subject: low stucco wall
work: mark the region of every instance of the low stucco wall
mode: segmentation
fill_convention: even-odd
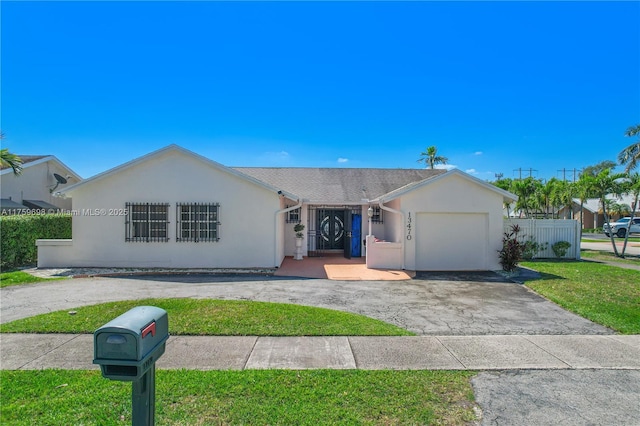
[[[366,255],[366,264],[367,268],[402,269],[403,265],[402,259],[403,255],[402,250],[402,243],[396,242],[375,242],[375,236],[366,236],[366,243],[367,250]]]
[[[35,241],[38,249],[37,258],[37,265],[39,268],[54,267],[62,267],[69,266],[73,245],[73,239],[40,239]]]

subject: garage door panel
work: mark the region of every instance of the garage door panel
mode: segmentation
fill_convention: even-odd
[[[418,213],[416,231],[416,270],[487,270],[488,232],[488,215],[481,213],[470,213],[466,214],[454,213]]]

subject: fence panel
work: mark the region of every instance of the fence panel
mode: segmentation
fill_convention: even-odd
[[[547,244],[547,248],[536,255],[535,258],[556,258],[551,246],[560,241],[568,241],[571,245],[564,258],[580,260],[580,235],[579,222],[575,220],[559,219],[508,219],[504,221],[504,228],[505,232],[510,231],[511,226],[517,224],[520,228],[520,239],[525,242],[531,238],[536,242],[540,244]]]

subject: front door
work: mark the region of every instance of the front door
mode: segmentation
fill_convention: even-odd
[[[317,240],[317,248],[323,250],[340,250],[345,248],[345,210],[320,209],[317,215],[317,227],[318,231]]]

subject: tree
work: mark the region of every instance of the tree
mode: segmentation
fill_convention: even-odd
[[[14,175],[19,175],[22,170],[22,160],[16,154],[10,153],[7,148],[2,148],[0,151],[0,162],[3,167],[11,167],[13,171]],[[4,139],[4,134],[0,132],[0,139]]]
[[[632,195],[634,199],[632,203],[631,208],[629,228],[633,222],[640,197],[640,174],[636,172],[628,176],[625,183],[625,192]],[[628,240],[629,236],[629,232],[625,232],[625,238],[621,254],[620,256],[624,258]]]
[[[583,169],[582,175],[587,175],[595,177],[601,172],[605,170],[615,168],[616,164],[615,162],[608,160],[604,160],[597,164],[592,166],[588,166]]]
[[[434,146],[429,146],[424,152],[420,153],[420,158],[417,162],[424,162],[430,169],[434,169],[436,165],[443,164],[447,164],[448,158],[441,156],[437,155],[437,148]]]
[[[537,205],[535,197],[538,187],[542,185],[540,181],[535,179],[532,177],[528,177],[524,179],[518,179],[513,181],[512,192],[519,197],[515,207],[517,210],[524,211],[526,217],[531,217],[531,211],[536,209]]]
[[[494,184],[493,185],[497,187],[506,191],[512,192],[512,187],[513,183],[512,179],[508,178],[501,178],[492,183]],[[507,213],[507,217],[510,217],[510,209],[511,203],[509,203],[505,201],[503,204],[505,209]]]
[[[606,169],[602,171],[591,180],[591,188],[600,200],[601,206],[605,220],[605,223],[610,223],[610,219],[607,210],[607,195],[620,196],[624,189],[619,181],[627,176],[623,173],[611,174],[611,169]],[[609,234],[614,252],[617,257],[621,257],[615,244],[613,232],[609,232]]]
[[[621,165],[627,165],[625,170],[628,174],[631,170],[635,169],[640,161],[640,124],[628,128],[625,133],[625,136],[629,137],[638,136],[638,139],[633,143],[621,151],[618,156],[618,160]]]
[[[596,197],[593,190],[593,182],[595,178],[589,174],[581,174],[579,180],[575,184],[575,189],[576,197],[580,199],[580,223],[581,237],[582,235],[582,231],[584,224],[584,204],[588,199]]]
[[[573,199],[577,192],[575,183],[557,180],[552,188],[551,201],[555,210],[565,209],[564,219],[573,218]]]

